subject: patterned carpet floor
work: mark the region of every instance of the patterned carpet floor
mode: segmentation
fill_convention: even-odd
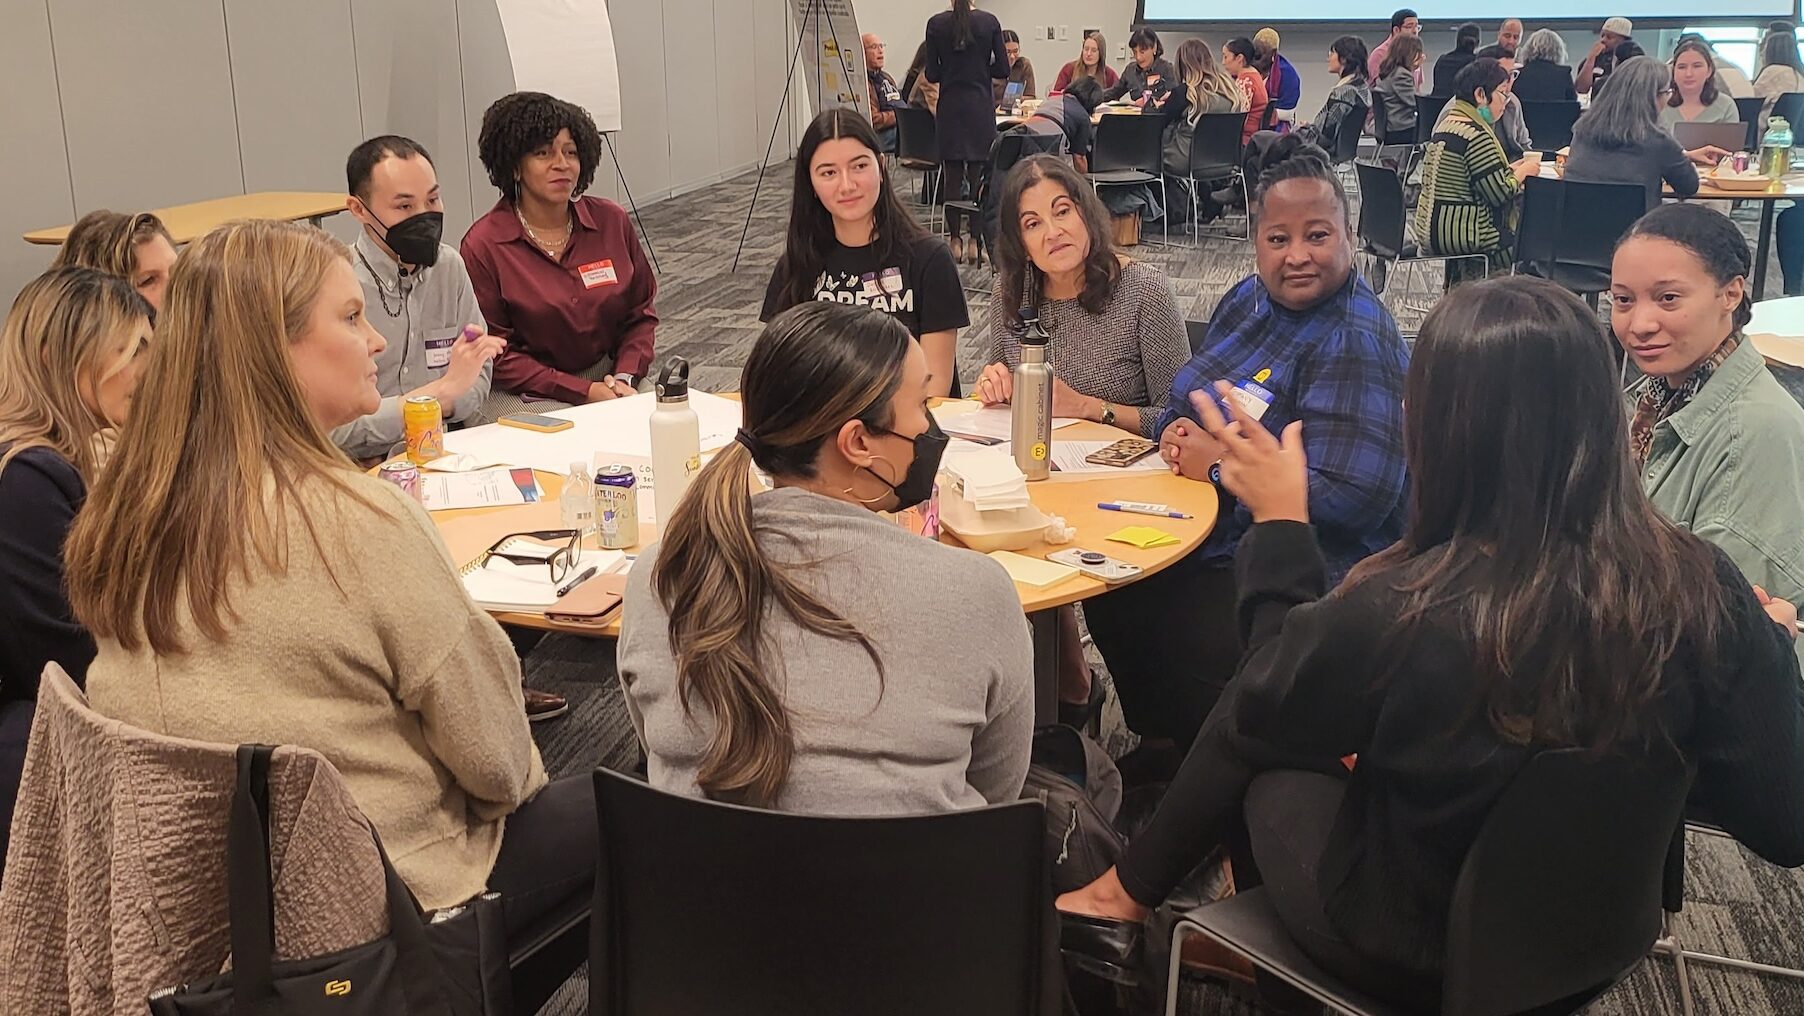
[[[792,168],[786,163],[771,168],[764,181],[737,270],[733,260],[756,182],[754,173],[641,209],[644,231],[658,263],[659,355],[681,354],[692,361],[692,383],[704,390],[734,390],[749,347],[759,332],[758,309],[785,232]],[[1680,936],[1692,949],[1804,968],[1804,875],[1767,865],[1729,840],[1694,836],[1688,853],[1687,906],[1676,922]],[[551,635],[526,658],[527,684],[569,696],[569,715],[535,726],[534,732],[553,778],[597,767],[630,768],[638,750],[616,678],[612,643]],[[1223,292],[1253,269],[1248,241],[1205,235],[1194,248],[1174,235],[1174,246],[1141,245],[1131,255],[1158,263],[1172,276],[1186,317],[1206,321]],[[1694,966],[1692,978],[1697,1013],[1742,1016],[1797,1016],[1804,1013],[1804,982]],[[1663,1016],[1680,1014],[1671,962],[1653,958],[1586,1011],[1599,1016]],[[962,267],[974,323],[960,338],[959,371],[969,383],[987,360],[986,315],[991,276],[987,268]],[[1208,981],[1187,978],[1180,989],[1180,1014],[1246,1016],[1266,1011]],[[1409,282],[1418,293],[1397,298],[1397,316],[1406,333],[1412,333],[1439,289],[1439,270],[1430,266]],[[542,1011],[543,1016],[576,1016],[587,1011],[587,971],[577,974]],[[1117,755],[1133,745],[1111,697],[1104,739]],[[1778,295],[1778,269],[1773,265],[1771,295]],[[1737,219],[1752,240],[1753,220]],[[1804,394],[1804,386],[1792,375],[1793,391]],[[1107,674],[1092,650],[1092,664]]]

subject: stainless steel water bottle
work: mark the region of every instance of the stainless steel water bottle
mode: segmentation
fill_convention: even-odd
[[[1051,460],[1053,376],[1049,350],[1049,335],[1039,321],[1036,308],[1022,308],[1023,332],[1020,341],[1020,361],[1014,375],[1011,409],[1011,445],[1015,462],[1029,481],[1048,479],[1052,470]]]

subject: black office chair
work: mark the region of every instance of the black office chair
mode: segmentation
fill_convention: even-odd
[[[1691,776],[1677,755],[1657,761],[1590,757],[1582,748],[1541,752],[1528,763],[1492,808],[1462,864],[1449,909],[1441,1012],[1453,1016],[1502,1016],[1526,1013],[1549,1016],[1576,1012],[1617,982],[1645,957],[1661,928],[1661,876],[1672,830],[1682,812]],[[1175,925],[1166,1012],[1175,1016],[1182,939],[1199,930],[1230,946],[1323,1005],[1357,1016],[1422,1016],[1418,1011],[1357,992],[1319,969],[1286,934],[1263,889],[1254,889],[1183,914]]]
[[[594,775],[600,838],[589,973],[592,1014],[605,1016],[862,1014],[866,1016],[1051,1016],[1059,1011],[1058,960],[1041,805],[1032,801],[910,818],[848,818],[787,814],[666,794],[620,774],[598,769]]]
[[[1354,165],[1359,180],[1360,210],[1357,232],[1361,242],[1361,250],[1383,264],[1385,271],[1378,275],[1374,288],[1388,305],[1386,282],[1394,268],[1401,264],[1434,261],[1459,261],[1477,259],[1488,269],[1489,259],[1482,253],[1454,255],[1423,254],[1417,244],[1406,242],[1406,227],[1409,211],[1400,174],[1390,167],[1359,160]]]
[[[1532,177],[1526,181],[1522,214],[1519,225],[1514,270],[1550,279],[1580,295],[1595,309],[1598,294],[1610,288],[1612,259],[1616,242],[1646,210],[1646,190],[1639,184],[1588,183]]]
[[[1161,116],[1112,114],[1102,116],[1097,128],[1087,179],[1099,190],[1106,186],[1157,185],[1161,195],[1161,207],[1169,209],[1168,194],[1163,173],[1163,129],[1167,119]],[[1169,245],[1169,213],[1161,217],[1165,243]]]
[[[1672,134],[1683,149],[1690,150],[1709,145],[1715,145],[1731,153],[1739,151],[1748,134],[1748,126],[1741,123],[1704,123],[1680,122],[1672,125]]]
[[[1211,183],[1227,179],[1230,186],[1239,186],[1250,230],[1250,197],[1242,163],[1244,152],[1241,139],[1246,114],[1229,112],[1203,115],[1199,117],[1194,128],[1188,169],[1186,177],[1191,197],[1191,220],[1193,231],[1200,241],[1201,189]],[[1230,230],[1227,235],[1236,239],[1246,239],[1250,233],[1237,236]]]
[[[1679,940],[1671,919],[1683,910],[1686,832],[1728,839],[1733,838],[1720,827],[1700,822],[1685,822],[1675,832],[1666,862],[1663,884],[1663,908],[1666,914],[1661,937],[1654,943],[1653,952],[1673,959],[1682,1014],[1692,1016],[1694,1005],[1688,968],[1689,962],[1793,979],[1804,979],[1804,970],[1756,962],[1689,950]]]
[[[1185,324],[1188,342],[1190,350],[1193,355],[1199,351],[1206,338],[1209,322],[1207,321],[1186,320]]]
[[[1800,126],[1800,121],[1804,119],[1804,92],[1790,92],[1781,94],[1775,101],[1770,115],[1784,118],[1792,126],[1795,145],[1797,137],[1804,128]]]
[[[1524,123],[1535,149],[1543,151],[1556,151],[1571,144],[1573,126],[1581,113],[1581,105],[1575,100],[1560,100],[1556,101],[1521,101]]]
[[[1763,108],[1764,100],[1756,95],[1755,97],[1734,98],[1738,113],[1738,118],[1746,129],[1743,144],[1744,149],[1752,151],[1758,149],[1759,139],[1759,115]]]
[[[1417,107],[1418,113],[1417,126],[1414,140],[1416,144],[1426,144],[1431,137],[1441,115],[1452,96],[1428,95],[1417,96]]]
[[[943,184],[943,164],[937,142],[937,123],[932,111],[916,107],[896,110],[898,133],[896,159],[902,167],[921,173],[916,205],[925,211],[930,231],[937,228],[940,190]]]

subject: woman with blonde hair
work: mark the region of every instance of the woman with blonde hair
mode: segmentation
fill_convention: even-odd
[[[650,784],[668,791],[775,810],[824,814],[917,814],[975,807],[1017,799],[1027,772],[1033,727],[1032,641],[1011,580],[995,561],[915,535],[877,514],[912,507],[929,498],[947,439],[926,407],[932,379],[926,356],[902,324],[873,308],[810,301],[778,314],[751,348],[742,379],[744,425],[730,444],[703,468],[662,534],[631,571],[617,659],[629,710],[647,753]],[[754,495],[748,481],[753,465],[770,476],[775,489]]]
[[[1188,178],[1195,127],[1203,115],[1245,111],[1246,97],[1237,80],[1220,68],[1214,56],[1214,50],[1206,41],[1191,38],[1180,45],[1176,54],[1176,70],[1181,84],[1150,102],[1147,111],[1161,113],[1167,120],[1163,135],[1164,168],[1168,176]]]
[[[85,215],[74,224],[55,258],[52,267],[79,266],[92,268],[126,279],[157,311],[161,308],[171,269],[177,257],[173,239],[161,220],[153,213],[124,214],[107,210],[96,210]]]
[[[0,333],[0,864],[4,864],[7,836],[41,673],[47,663],[55,662],[80,683],[94,654],[93,640],[73,618],[63,590],[62,544],[90,483],[100,472],[113,428],[126,420],[150,331],[150,306],[122,279],[90,268],[55,268],[23,287]]]
[[[428,516],[407,492],[357,470],[330,440],[330,429],[373,411],[379,400],[374,360],[385,340],[365,319],[363,293],[343,245],[317,228],[268,220],[223,225],[191,246],[176,266],[136,415],[71,532],[65,552],[70,602],[98,646],[87,676],[90,703],[103,714],[158,733],[210,742],[290,744],[318,750],[334,763],[411,889],[427,909],[456,905],[490,888],[503,895],[509,939],[554,911],[586,912],[594,862],[595,819],[587,775],[550,784],[525,723],[517,658],[502,629],[470,601]]]

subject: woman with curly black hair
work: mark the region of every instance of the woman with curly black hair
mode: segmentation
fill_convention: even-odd
[[[495,360],[492,393],[482,415],[491,420],[520,410],[530,399],[535,410],[600,401],[632,394],[652,362],[657,318],[653,303],[657,285],[627,212],[616,203],[586,195],[601,155],[602,138],[589,114],[579,106],[539,92],[517,92],[498,99],[485,111],[479,135],[479,156],[501,199],[466,233],[460,249],[490,333],[507,338],[509,348]]]

